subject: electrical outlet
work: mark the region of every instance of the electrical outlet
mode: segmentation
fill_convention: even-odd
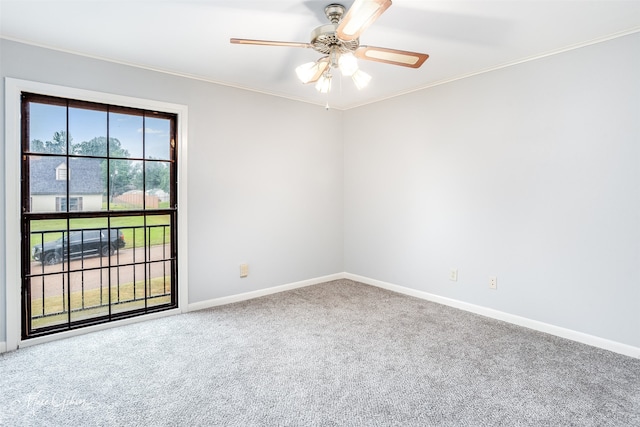
[[[248,264],[244,263],[242,264],[240,264],[240,277],[243,278],[248,276],[249,272],[249,268]]]
[[[458,274],[458,270],[453,268],[451,270],[450,268],[449,280],[452,281],[457,281]]]
[[[497,277],[495,276],[491,276],[489,279],[489,288],[495,290],[497,289]]]

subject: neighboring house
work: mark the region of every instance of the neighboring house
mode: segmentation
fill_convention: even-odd
[[[68,211],[92,211],[101,210],[103,197],[105,190],[102,178],[101,160],[86,158],[69,158],[69,172],[65,159],[60,157],[47,157],[43,156],[30,162],[30,184],[31,212],[45,212]],[[69,185],[69,192],[67,201],[67,181]]]

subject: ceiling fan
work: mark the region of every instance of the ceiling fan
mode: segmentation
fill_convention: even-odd
[[[364,87],[369,83],[371,77],[358,68],[356,58],[413,68],[419,68],[430,55],[420,53],[379,47],[360,45],[359,36],[392,4],[392,0],[356,0],[348,11],[340,4],[329,4],[325,9],[325,14],[331,23],[316,27],[311,33],[311,39],[309,43],[230,38],[230,43],[235,44],[242,44],[307,48],[311,48],[324,55],[316,61],[303,64],[296,68],[296,74],[303,83],[316,83],[316,89],[322,93],[328,93],[331,87],[332,69],[339,69],[344,76],[351,76],[358,90]]]

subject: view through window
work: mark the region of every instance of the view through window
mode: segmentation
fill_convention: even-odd
[[[177,307],[177,274],[176,115],[153,111],[22,93],[22,215],[22,339]]]

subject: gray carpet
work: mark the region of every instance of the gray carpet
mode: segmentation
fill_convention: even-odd
[[[151,425],[234,426],[640,426],[640,359],[631,358],[433,303],[346,280],[339,280],[231,305],[155,320],[26,348],[0,356],[0,424],[10,426],[147,426]]]

